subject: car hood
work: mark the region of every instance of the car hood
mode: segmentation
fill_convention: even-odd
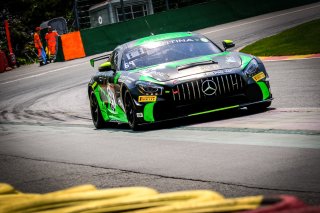
[[[133,71],[136,74],[140,75],[139,78],[140,80],[145,79],[153,79],[162,82],[176,79],[198,74],[208,72],[219,70],[228,69],[240,68],[242,64],[242,60],[239,53],[229,52],[225,52],[217,54],[202,56],[201,57],[191,58],[173,62],[158,65]]]

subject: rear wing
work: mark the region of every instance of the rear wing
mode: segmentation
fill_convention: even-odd
[[[106,60],[110,58],[111,53],[108,53],[108,54],[97,57],[90,59],[90,63],[92,67],[94,67],[94,63],[97,61],[103,60],[106,59]]]

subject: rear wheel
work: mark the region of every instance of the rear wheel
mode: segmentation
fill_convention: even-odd
[[[124,103],[126,114],[128,121],[128,123],[131,129],[134,130],[138,130],[139,128],[136,116],[136,112],[135,108],[130,92],[127,90],[126,89],[124,96]]]
[[[252,105],[251,105],[247,107],[249,109],[247,110],[259,112],[260,111],[264,111],[270,106],[272,102],[270,100],[269,102],[265,102]]]
[[[98,129],[104,128],[106,123],[103,119],[97,99],[93,91],[91,91],[90,96],[90,104],[91,114],[94,126]]]

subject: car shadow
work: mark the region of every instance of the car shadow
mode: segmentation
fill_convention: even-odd
[[[244,117],[257,114],[261,114],[265,112],[274,110],[276,109],[271,107],[261,111],[255,111],[249,110],[246,108],[237,109],[233,109],[217,112],[200,115],[197,116],[187,117],[159,122],[151,124],[145,125],[140,126],[139,130],[135,131],[131,130],[128,124],[117,124],[119,125],[111,130],[120,131],[124,131],[132,133],[139,133],[149,131],[153,131],[165,129],[177,128],[184,127],[197,124],[201,124],[209,122],[218,122],[222,120],[225,120],[237,118]],[[112,128],[107,128],[110,130]]]

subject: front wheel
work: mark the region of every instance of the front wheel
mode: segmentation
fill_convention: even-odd
[[[104,127],[105,125],[105,121],[103,119],[97,99],[93,91],[91,91],[90,96],[90,104],[91,114],[94,126],[98,129],[100,129]]]
[[[136,112],[135,108],[130,92],[127,90],[126,89],[124,96],[124,105],[128,122],[129,125],[132,130],[138,130],[139,128],[136,116]]]

